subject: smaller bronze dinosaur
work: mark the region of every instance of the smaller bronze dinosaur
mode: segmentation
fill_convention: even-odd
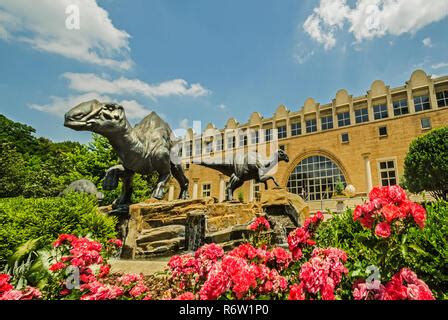
[[[236,189],[243,185],[244,182],[254,179],[255,181],[264,183],[265,189],[268,189],[267,181],[272,179],[276,186],[280,186],[273,176],[268,174],[271,169],[281,161],[289,162],[289,157],[283,150],[279,149],[274,152],[272,159],[266,160],[260,160],[258,152],[252,151],[242,154],[237,154],[227,163],[215,163],[202,161],[196,164],[217,170],[223,174],[230,177],[230,180],[226,188],[226,201],[233,201],[233,194]]]

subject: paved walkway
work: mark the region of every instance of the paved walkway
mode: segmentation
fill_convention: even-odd
[[[145,275],[150,275],[155,273],[164,271],[170,258],[168,256],[163,258],[155,258],[151,260],[110,260],[111,268],[111,272],[135,273],[139,274],[141,273]]]

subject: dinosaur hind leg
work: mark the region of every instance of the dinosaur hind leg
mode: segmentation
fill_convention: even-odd
[[[189,197],[188,191],[189,181],[187,177],[185,175],[182,167],[181,164],[173,164],[171,161],[171,171],[174,178],[176,179],[180,186],[180,190],[179,199],[188,199]]]
[[[228,185],[226,191],[226,200],[228,201],[232,201],[233,199],[233,194],[236,189],[243,185],[244,181],[240,179],[234,174],[232,174]]]

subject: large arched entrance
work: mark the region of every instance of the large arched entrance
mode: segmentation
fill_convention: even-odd
[[[339,181],[343,183],[344,187],[346,186],[346,180],[342,171],[337,164],[327,157],[320,155],[313,155],[302,160],[294,169],[289,177],[287,184],[287,187],[290,192],[300,195],[306,200],[311,201],[331,198],[335,189],[336,185]]]

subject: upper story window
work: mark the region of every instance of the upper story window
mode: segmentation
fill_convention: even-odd
[[[350,124],[350,112],[343,112],[338,114],[338,127],[349,126]]]
[[[326,130],[333,129],[333,116],[329,115],[330,116],[321,117],[321,128],[322,130]]]
[[[287,137],[287,129],[286,125],[282,126],[277,127],[278,137],[278,139],[282,139]]]
[[[394,101],[393,102],[394,115],[397,116],[404,115],[409,113],[408,103],[407,99],[403,99]]]
[[[265,129],[265,142],[268,142],[273,140],[273,129]]]
[[[309,119],[311,120],[306,120],[306,132],[308,133],[312,133],[317,131],[317,120],[315,119]]]
[[[197,139],[196,141],[195,139],[195,155],[201,155],[202,151],[202,141],[201,139]]]
[[[438,107],[444,107],[448,106],[448,90],[444,90],[444,91],[437,92],[436,95],[437,99]]]
[[[418,96],[414,97],[414,101],[415,109],[416,112],[420,112],[422,111],[431,109],[430,100],[429,101],[429,96],[425,95],[421,95],[423,96]]]
[[[221,134],[220,134],[215,137],[216,151],[222,151],[223,149],[223,139]]]
[[[378,104],[380,105],[375,105],[373,106],[374,118],[376,120],[387,118],[388,118],[388,114],[387,105],[385,104]]]
[[[187,141],[185,147],[185,156],[187,157],[191,157],[192,155],[192,141]]]
[[[205,144],[205,150],[206,154],[209,154],[213,152],[213,141],[207,141]]]
[[[235,136],[232,135],[227,137],[227,149],[231,149],[235,148]]]
[[[293,136],[297,136],[302,134],[301,125],[301,123],[299,122],[295,122],[297,123],[292,123],[291,126],[291,135]]]
[[[257,130],[253,130],[255,131],[251,131],[250,136],[251,134],[251,144],[254,145],[258,144],[259,142],[259,131]]]
[[[247,146],[247,135],[245,132],[243,135],[242,133],[239,137],[239,147],[242,147]]]
[[[357,124],[367,122],[369,121],[368,110],[367,108],[361,108],[363,109],[359,109],[355,110],[355,121]]]

